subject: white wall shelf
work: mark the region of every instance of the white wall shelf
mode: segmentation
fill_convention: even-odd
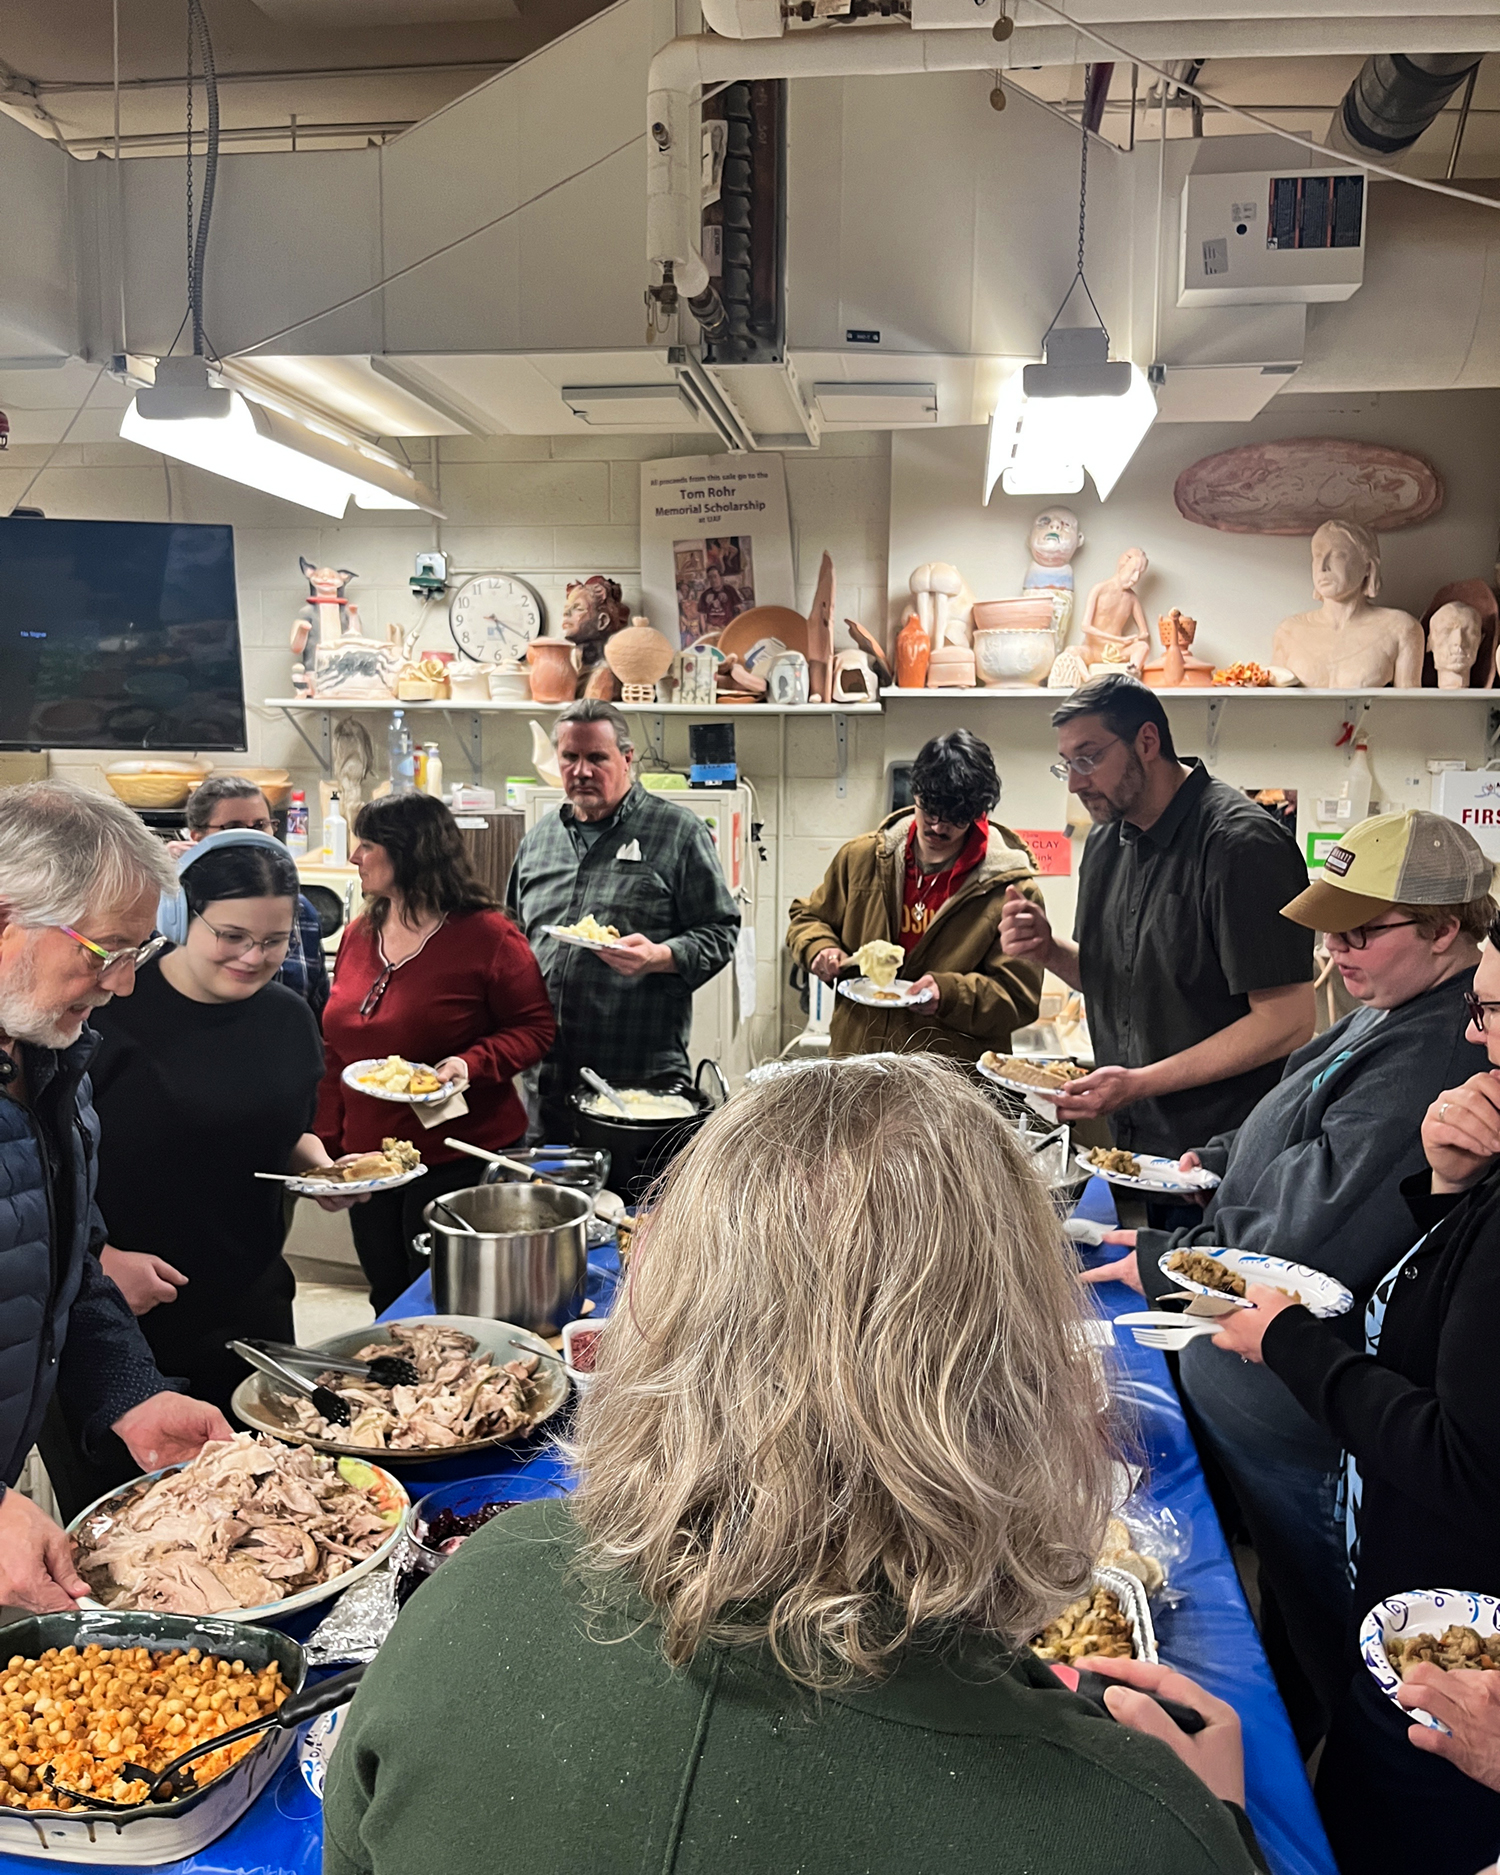
[[[1487,702],[1500,709],[1500,689],[1441,690],[1434,688],[1373,688],[1317,689],[1298,687],[1223,686],[1157,688],[1154,693],[1165,700],[1220,702],[1230,699],[1277,700],[1400,701],[1423,700]],[[946,687],[922,689],[882,688],[881,697],[884,702],[910,702],[940,698],[984,699],[1002,701],[1042,700],[1057,708],[1071,693],[1039,686],[978,686],[971,688]]]

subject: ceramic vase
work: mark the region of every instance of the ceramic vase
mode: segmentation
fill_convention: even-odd
[[[527,648],[527,662],[530,668],[531,696],[535,702],[550,704],[565,703],[573,700],[576,694],[578,673],[574,664],[572,646],[565,640],[536,639]]]
[[[918,614],[914,612],[907,618],[898,635],[896,645],[896,680],[898,687],[905,689],[919,689],[925,687],[932,650],[931,639]]]

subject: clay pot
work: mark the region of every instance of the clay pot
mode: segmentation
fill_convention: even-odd
[[[926,678],[926,688],[966,687],[974,687],[976,683],[975,654],[968,647],[951,645],[937,648],[931,653]]]
[[[896,645],[896,686],[905,689],[919,689],[925,687],[932,651],[930,637],[918,614],[914,612],[907,618],[898,635]]]
[[[983,683],[993,685],[1041,684],[1048,675],[1056,654],[1054,635],[1049,625],[1046,629],[980,629],[975,632],[974,651],[978,675]]]
[[[992,630],[1051,630],[1053,626],[1053,601],[1049,594],[985,601],[975,601],[972,613],[972,625],[975,633]]]
[[[573,658],[573,647],[563,639],[536,639],[527,648],[532,700],[549,704],[571,702],[576,695],[578,674]]]

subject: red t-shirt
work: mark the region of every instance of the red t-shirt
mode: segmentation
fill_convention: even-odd
[[[543,1059],[556,1033],[553,1012],[538,965],[521,931],[499,910],[452,914],[418,953],[395,970],[371,1016],[359,1014],[366,995],[384,968],[376,939],[362,917],[349,926],[340,948],[331,995],[323,1017],[325,1064],[314,1130],[332,1155],[377,1149],[385,1136],[413,1140],[427,1164],[455,1161],[460,1155],[441,1144],[445,1131],[495,1151],[516,1144],[526,1132],[526,1114],[511,1077]],[[444,1125],[426,1129],[410,1106],[378,1099],[341,1083],[342,1070],[351,1062],[395,1054],[432,1066],[450,1056],[462,1056],[469,1069],[468,1113]]]
[[[976,821],[971,827],[965,842],[953,864],[944,871],[922,874],[916,855],[916,829],[914,821],[907,840],[902,917],[898,940],[908,958],[931,924],[938,910],[949,898],[967,873],[981,861],[987,851],[988,829],[986,821]]]

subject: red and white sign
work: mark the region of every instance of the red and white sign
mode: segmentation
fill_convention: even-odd
[[[1046,877],[1068,877],[1072,871],[1072,844],[1067,832],[1060,830],[1018,830],[1019,837],[1027,843],[1036,858],[1039,875]]]
[[[1500,860],[1500,771],[1479,769],[1467,771],[1442,771],[1433,776],[1431,809],[1467,828],[1488,857]]]

